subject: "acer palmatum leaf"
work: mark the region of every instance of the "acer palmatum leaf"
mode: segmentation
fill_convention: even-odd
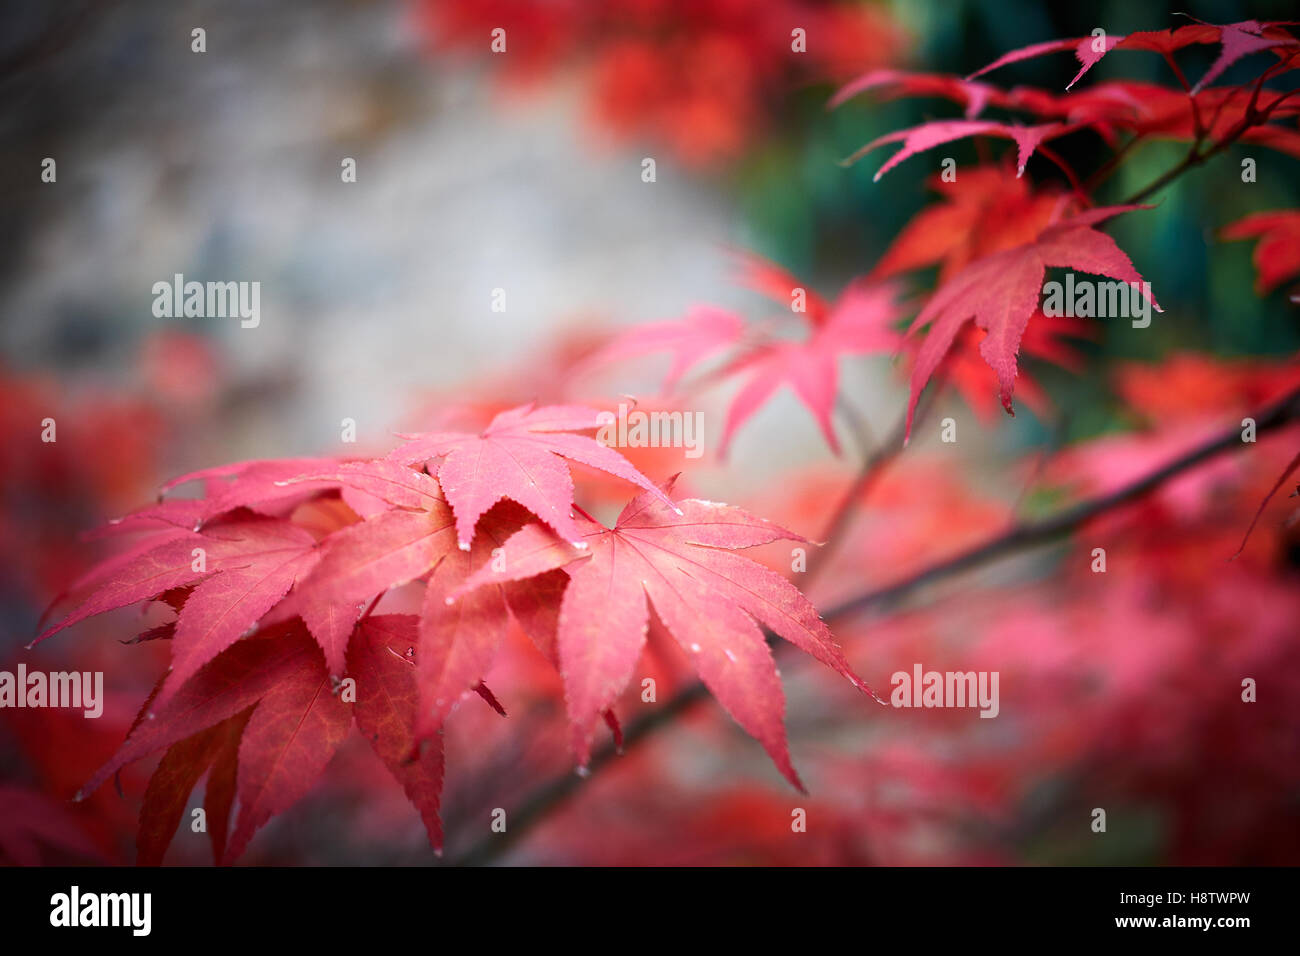
[[[681,515],[664,506],[660,497],[647,492],[628,503],[612,529],[580,515],[586,549],[578,549],[537,523],[529,524],[505,541],[501,559],[478,570],[454,596],[456,601],[472,599],[475,589],[504,581],[516,581],[564,568],[569,578],[560,606],[557,647],[576,757],[585,766],[595,727],[631,677],[645,641],[651,607],[687,655],[703,681],[737,722],[760,742],[788,781],[803,789],[789,757],[783,721],[784,696],[772,656],[761,629],[762,624],[842,674],[867,694],[871,689],[854,674],[816,610],[785,577],[732,552],[778,540],[805,541],[802,537],[731,506],[693,499],[680,501]]]
[[[160,702],[166,699],[201,666],[241,637],[279,603],[298,579],[306,575],[319,557],[314,537],[287,521],[270,518],[257,518],[209,527],[209,538],[219,533],[223,546],[209,550],[206,560],[211,575],[194,587],[179,610],[174,632],[171,671],[160,695]]]
[[[180,485],[195,481],[205,482],[206,496],[201,499],[195,528],[225,513],[241,507],[272,515],[285,515],[295,503],[320,492],[337,486],[338,482],[320,481],[310,484],[291,480],[306,474],[331,470],[339,466],[339,461],[327,458],[286,459],[255,460],[191,472],[167,482],[161,489],[164,494]],[[382,504],[361,492],[344,498],[363,517],[384,509]]]
[[[770,341],[757,344],[737,355],[715,374],[717,378],[743,378],[742,385],[728,407],[718,454],[724,457],[737,430],[751,418],[780,387],[787,386],[812,414],[829,447],[838,454],[839,446],[831,420],[838,392],[838,361],[841,356],[893,352],[902,339],[892,326],[902,313],[898,301],[901,289],[894,284],[859,280],[848,284],[834,302],[827,301],[781,267],[748,252],[740,257],[740,282],[789,309],[799,296],[805,308],[799,314],[809,329],[804,341]]]
[[[92,792],[123,767],[210,727],[253,706],[280,683],[318,667],[324,673],[320,652],[297,621],[264,629],[258,635],[239,641],[205,666],[176,692],[168,702],[155,708],[147,704],[126,740],[111,759],[96,772],[78,794],[78,798]]]
[[[197,582],[209,574],[196,564],[195,548],[204,548],[210,543],[209,539],[197,533],[173,529],[161,535],[162,541],[149,539],[125,553],[106,562],[107,567],[84,578],[84,587],[73,593],[78,605],[69,615],[42,630],[29,647],[41,642],[62,630],[92,616],[152,598],[172,588]]]
[[[1252,20],[1223,25],[1208,24],[1202,21],[1172,29],[1136,32],[1128,35],[1100,35],[1042,42],[1009,52],[966,78],[970,80],[1006,65],[1051,53],[1073,50],[1081,67],[1066,87],[1070,89],[1112,49],[1138,49],[1169,55],[1189,45],[1221,43],[1221,53],[1190,92],[1195,95],[1215,79],[1233,63],[1249,54],[1272,48],[1298,45],[1298,41],[1281,29],[1283,23],[1262,23]]]
[[[851,165],[880,146],[900,141],[904,144],[874,174],[873,181],[878,181],[884,174],[907,158],[940,145],[971,136],[984,135],[1012,139],[1017,145],[1017,175],[1023,175],[1029,159],[1041,143],[1074,131],[1078,125],[1053,122],[1024,126],[988,120],[961,119],[931,121],[918,126],[885,134],[873,140],[842,161],[842,165]]]
[[[605,471],[659,495],[663,494],[618,452],[579,432],[599,429],[610,421],[608,414],[580,406],[549,406],[537,408],[530,404],[499,413],[481,433],[439,432],[402,436],[409,441],[388,456],[390,460],[412,465],[440,459],[435,474],[455,514],[458,541],[461,549],[468,550],[479,519],[497,502],[507,497],[528,509],[568,541],[580,544],[582,538],[572,516],[574,487],[565,459]]]
[[[228,861],[240,855],[253,835],[271,816],[288,808],[309,790],[345,737],[352,718],[352,709],[336,692],[319,650],[297,622],[267,630],[263,635],[240,641],[206,665],[167,702],[144,714],[112,759],[97,771],[82,791],[89,794],[128,763],[196,736],[252,708],[238,746],[236,784],[239,812],[223,857]],[[221,749],[200,744],[178,750],[171,762],[220,760]],[[193,771],[164,764],[164,773],[179,780],[193,777]],[[151,855],[159,854],[156,835],[146,831],[144,850]],[[165,804],[175,796],[159,797],[158,813],[166,815]],[[174,788],[174,784],[160,782],[159,787]]]
[[[371,615],[361,624],[348,652],[349,673],[357,682],[357,696],[353,714],[358,728],[400,785],[423,819],[432,847],[441,850],[442,834],[439,810],[444,773],[443,738],[436,733],[421,745],[415,734],[420,698],[413,655],[421,639],[416,615]]]
[[[276,618],[300,615],[326,652],[332,673],[342,673],[342,659],[364,606],[386,591],[416,579],[428,579],[418,629],[422,639],[415,661],[422,701],[415,730],[421,739],[432,736],[461,698],[480,687],[511,621],[502,588],[490,588],[455,606],[445,600],[527,517],[522,508],[501,506],[482,519],[469,552],[458,546],[455,516],[434,478],[400,463],[381,461],[347,464],[327,473],[303,477],[307,481],[336,481],[386,499],[395,509],[342,529],[321,542],[321,561],[277,611]],[[509,590],[525,599],[528,588],[519,585]]]
[[[745,321],[735,313],[715,306],[699,305],[691,308],[682,319],[649,323],[637,326],[616,336],[581,364],[580,371],[612,362],[635,358],[648,354],[667,351],[672,355],[671,364],[662,382],[661,391],[666,395],[674,393],[683,377],[692,369],[740,341],[745,329]]]
[[[1251,257],[1257,274],[1256,291],[1264,296],[1283,283],[1300,275],[1300,210],[1289,209],[1268,211],[1249,215],[1223,228],[1220,235],[1226,240],[1259,239]],[[1300,296],[1292,295],[1292,301],[1300,301]]]
[[[977,117],[991,100],[1002,99],[1003,95],[994,87],[952,75],[913,72],[886,68],[870,70],[841,87],[828,102],[827,106],[830,110],[867,91],[881,90],[885,98],[904,96],[937,96],[964,104],[964,118],[969,120]]]
[[[945,281],[970,262],[982,256],[1031,241],[1060,213],[1061,194],[1054,189],[1036,187],[1026,178],[1017,176],[1004,162],[963,169],[960,182],[945,182],[941,173],[930,178],[928,185],[941,197],[917,213],[895,237],[869,274],[873,280],[885,279],[910,270],[939,265],[939,282]]]
[[[304,656],[300,667],[288,671],[260,700],[244,729],[239,749],[237,782],[238,814],[227,848],[228,858],[238,858],[256,831],[274,815],[287,809],[309,791],[349,732],[353,709],[334,692],[330,676],[312,647],[312,653]]]
[[[138,865],[160,865],[188,806],[190,796],[199,779],[225,755],[237,752],[244,725],[251,714],[250,710],[223,721],[171,746],[158,765],[150,779],[143,798],[136,840]],[[219,861],[224,852],[225,833],[228,822],[230,805],[212,805],[211,799],[220,793],[220,787],[214,788],[210,782],[205,813],[209,825],[214,827],[219,816],[221,822],[220,845],[214,840],[214,859]]]
[[[119,753],[86,786],[92,790],[120,767],[164,747],[169,747],[146,788],[137,841],[140,864],[160,863],[198,780],[208,772],[205,801],[215,860],[224,863],[239,856],[256,830],[307,792],[347,734],[352,720],[400,785],[424,821],[432,847],[441,849],[442,829],[438,814],[444,767],[440,734],[419,745],[415,733],[419,694],[413,659],[420,639],[415,615],[374,615],[361,622],[348,651],[349,673],[356,681],[354,706],[339,695],[316,649],[297,623],[272,628],[233,647],[201,670],[171,704],[147,705]],[[238,796],[240,811],[227,845],[231,810]]]
[[[1136,286],[1158,312],[1160,308],[1129,259],[1112,238],[1092,227],[1106,219],[1143,206],[1098,207],[1044,229],[1035,240],[982,258],[967,266],[933,295],[910,327],[909,337],[929,324],[929,331],[919,349],[911,377],[906,428],[909,433],[920,394],[948,352],[966,322],[973,319],[987,334],[978,349],[997,377],[1001,402],[1009,413],[1018,370],[1016,357],[1026,325],[1037,309],[1047,267],[1065,267],[1089,274],[1106,276]]]

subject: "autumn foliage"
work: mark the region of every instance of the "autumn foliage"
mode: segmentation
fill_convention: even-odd
[[[770,104],[794,83],[835,82],[828,108],[916,98],[960,112],[867,139],[843,164],[878,162],[877,181],[947,145],[977,138],[982,160],[930,178],[930,196],[879,257],[828,294],[755,252],[735,251],[733,278],[766,312],[697,303],[681,315],[559,344],[525,368],[469,386],[374,453],[258,460],[206,467],[165,482],[155,502],[121,507],[152,475],[145,452],[110,441],[70,463],[4,462],[0,482],[86,482],[103,509],[122,514],[93,535],[103,557],[74,577],[59,552],[75,529],[57,526],[48,562],[22,568],[35,587],[57,595],[33,644],[95,628],[128,644],[104,653],[146,655],[153,684],[111,756],[84,770],[76,799],[94,804],[115,781],[139,800],[138,861],[160,864],[201,784],[213,861],[238,861],[269,821],[325,786],[383,805],[373,770],[384,766],[440,852],[444,841],[444,784],[463,774],[481,805],[452,807],[459,823],[496,806],[492,779],[592,767],[585,810],[561,804],[531,832],[532,858],[548,862],[1021,863],[1025,847],[1081,841],[1032,807],[1165,806],[1169,858],[1184,862],[1296,862],[1300,844],[1276,826],[1300,787],[1293,742],[1300,723],[1300,538],[1287,494],[1300,458],[1300,372],[1293,357],[1231,359],[1190,348],[1107,370],[1119,428],[993,466],[973,482],[925,440],[952,394],[987,424],[1025,404],[1043,421],[1059,412],[1052,382],[1080,386],[1109,320],[1045,313],[1043,285],[1062,270],[1131,287],[1159,313],[1161,262],[1140,242],[1119,243],[1109,230],[1123,220],[1139,235],[1166,185],[1193,168],[1225,161],[1240,143],[1300,158],[1300,96],[1279,83],[1300,65],[1300,42],[1287,24],[1190,22],[1126,36],[1072,37],[1013,51],[967,76],[901,69],[906,33],[873,6],[712,2],[555,4],[453,2],[424,5],[432,48],[463,51],[499,22],[519,41],[506,78],[535,85],[580,54],[586,110],[607,133],[662,142],[687,165],[723,164],[771,129]],[[834,457],[736,493],[743,506],[708,500],[739,436],[767,428],[762,412],[785,391]],[[721,400],[724,419],[706,461],[599,440],[624,378],[659,372],[639,410],[684,410]],[[936,669],[1000,671],[1008,735],[994,745],[967,713],[889,711],[889,675],[919,660]],[[1206,225],[1218,240],[1250,240],[1258,294],[1292,304],[1300,274],[1300,212],[1276,208]],[[0,855],[37,863],[37,844],[76,856],[109,855],[108,840],[62,824],[67,806],[0,787],[0,820],[27,819],[25,831],[0,835]],[[645,712],[670,702],[697,749],[718,753],[736,776],[702,782],[656,742]],[[892,430],[865,431],[842,386],[868,362],[880,381],[907,389]],[[1126,196],[1111,188],[1138,143],[1185,143],[1185,159]],[[967,588],[926,589],[950,576],[1052,541],[1058,550]],[[1168,84],[1093,79],[1097,63],[1130,55],[1164,58]],[[38,385],[3,379],[5,436],[30,428]],[[1058,54],[1063,65],[1058,89],[996,84],[1026,61]],[[714,706],[690,707],[701,687],[763,750],[778,773],[742,766],[757,748],[733,746]],[[791,22],[810,23],[807,63],[780,54]],[[795,792],[821,825],[792,844],[789,806]],[[1187,78],[1177,58],[1189,46],[1211,50],[1209,69]],[[1104,159],[1077,169],[1065,145],[1085,138]],[[1241,702],[1242,676],[1273,682],[1256,705]],[[32,515],[4,514],[0,540],[20,535]],[[142,417],[164,441],[172,412],[154,409]],[[777,662],[800,669],[792,701]],[[1246,444],[1234,437],[1248,416],[1260,429]],[[660,688],[654,705],[638,697],[647,676]],[[22,732],[44,742],[63,732],[31,727]],[[1011,505],[988,487],[1019,489]],[[1248,65],[1250,80],[1218,85]]]

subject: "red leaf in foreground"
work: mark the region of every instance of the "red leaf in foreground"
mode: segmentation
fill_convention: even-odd
[[[427,576],[429,581],[420,626],[423,642],[417,659],[420,685],[425,698],[417,731],[423,737],[435,732],[451,709],[483,679],[509,626],[509,617],[499,589],[488,589],[460,606],[448,606],[445,599],[522,521],[508,511],[484,518],[469,552],[458,547],[455,518],[447,502],[436,495],[437,483],[427,476],[391,462],[380,462],[381,468],[405,471],[421,494],[424,509],[397,508],[336,532],[323,542],[320,562],[276,612],[277,617],[300,615],[326,652],[331,674],[342,674],[344,655],[365,604],[391,589]],[[339,476],[369,482],[374,475],[353,470]]]
[[[289,481],[308,472],[338,468],[338,462],[327,458],[297,458],[248,461],[191,472],[167,482],[161,489],[162,493],[192,481],[204,481],[208,495],[199,500],[198,526],[226,513],[242,507],[269,514],[276,514],[294,502],[331,485],[325,481],[314,487]],[[363,515],[370,509],[360,508]]]
[[[413,615],[379,615],[363,620],[348,652],[349,672],[355,680],[355,705],[340,697],[314,646],[296,622],[240,642],[203,668],[172,700],[138,722],[118,754],[87,785],[91,790],[122,766],[162,747],[169,747],[146,789],[137,841],[142,865],[159,863],[174,834],[196,782],[208,772],[205,805],[216,862],[238,858],[257,828],[304,796],[346,736],[352,719],[423,817],[433,847],[440,848],[442,836],[438,813],[443,776],[442,736],[437,735],[420,747],[415,734],[420,698],[413,657],[418,644],[418,619]],[[227,835],[236,794],[241,808],[227,846]]]
[[[221,748],[213,761],[205,787],[204,802],[214,862],[221,865],[225,860],[232,812],[236,796],[239,746],[243,731],[252,713],[250,708],[233,718]]]
[[[228,719],[175,744],[166,753],[150,779],[144,796],[136,840],[138,865],[160,865],[181,821],[191,793],[201,777],[220,756],[237,747],[248,713]],[[222,820],[223,843],[226,820]]]
[[[438,511],[413,511],[397,510],[345,528],[325,541],[320,562],[277,611],[279,616],[300,615],[325,653],[331,673],[342,674],[347,645],[355,625],[366,604],[384,592],[418,578],[431,570],[446,553],[452,526],[451,515],[445,505]]]
[[[907,418],[908,435],[920,394],[944,358],[964,324],[971,319],[988,334],[979,346],[981,355],[997,375],[1002,403],[1009,413],[1018,369],[1016,358],[1027,323],[1037,309],[1047,267],[1065,267],[1142,286],[1142,277],[1112,238],[1092,228],[1096,223],[1138,207],[1100,207],[1046,228],[1034,241],[979,259],[937,290],[914,321],[909,336],[929,324],[930,330],[920,348],[912,372]],[[1159,312],[1155,299],[1144,288],[1141,292]]]
[[[260,635],[241,640],[205,666],[173,695],[167,703],[144,715],[114,756],[93,775],[78,797],[91,793],[124,766],[196,734],[253,706],[276,687],[301,675],[324,671],[319,651],[298,622],[267,629]]]
[[[142,716],[115,755],[92,776],[82,793],[92,792],[124,766],[166,747],[171,749],[160,766],[145,801],[140,838],[142,858],[147,862],[159,859],[190,789],[208,766],[212,766],[207,803],[215,829],[212,838],[218,860],[238,857],[258,827],[299,799],[311,786],[346,735],[351,719],[351,707],[337,696],[318,649],[296,621],[240,641],[203,667],[166,702]],[[234,782],[241,810],[227,849],[222,851]],[[238,737],[237,774],[230,757]],[[208,733],[219,726],[226,735]]]
[[[583,516],[582,525],[588,548],[581,551],[534,523],[524,527],[504,544],[504,570],[484,566],[467,582],[461,593],[488,583],[523,579],[564,567],[570,577],[561,603],[557,641],[575,752],[580,763],[586,764],[594,728],[630,679],[645,641],[651,606],[686,653],[704,682],[738,723],[759,740],[783,774],[797,787],[802,787],[791,764],[783,724],[784,694],[760,623],[838,671],[866,693],[871,691],[852,671],[815,609],[791,583],[764,567],[731,552],[781,539],[803,541],[800,537],[736,508],[699,500],[683,500],[681,516],[663,506],[656,496],[644,492],[627,505],[612,530]]]
[[[61,630],[92,616],[152,598],[170,589],[197,582],[210,573],[196,562],[195,549],[208,547],[210,540],[196,533],[173,530],[161,536],[162,540],[150,540],[106,562],[86,576],[87,586],[93,589],[88,595],[83,596],[75,611],[60,621],[45,628],[31,644],[39,643]]]
[[[597,429],[608,423],[607,415],[581,406],[551,406],[540,408],[526,405],[498,414],[481,434],[446,432],[404,436],[410,440],[389,455],[390,460],[412,465],[438,459],[437,478],[455,514],[458,542],[463,551],[469,548],[478,519],[504,497],[521,504],[572,543],[581,539],[572,517],[574,486],[563,458],[602,470],[661,495],[651,482],[616,451],[578,432]]]
[[[334,690],[329,673],[313,652],[310,658],[304,658],[303,666],[288,671],[258,703],[243,733],[239,749],[237,784],[239,813],[227,850],[228,859],[238,858],[255,832],[273,816],[286,809],[307,793],[347,735],[352,719],[351,707],[342,701]]]
[[[348,652],[349,672],[357,681],[357,697],[353,712],[358,728],[419,811],[433,847],[440,851],[443,837],[439,809],[444,770],[443,742],[440,734],[433,735],[419,750],[414,730],[420,706],[415,664],[408,652],[418,647],[419,633],[415,615],[375,615],[364,620]]]
[[[210,549],[207,568],[214,573],[191,591],[178,615],[172,648],[172,669],[158,699],[160,704],[203,665],[256,625],[312,566],[318,557],[312,535],[288,522],[275,519],[258,519],[208,528],[221,536],[221,544]]]

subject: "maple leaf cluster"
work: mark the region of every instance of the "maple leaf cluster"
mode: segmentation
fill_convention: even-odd
[[[740,281],[800,314],[809,329],[803,342],[748,341],[754,336],[740,316],[711,306],[695,307],[683,319],[634,328],[609,344],[597,360],[619,359],[652,351],[670,351],[674,357],[663,388],[674,390],[686,372],[730,347],[738,353],[711,378],[745,377],[728,410],[722,446],[780,386],[788,386],[813,415],[831,450],[840,451],[831,416],[837,405],[838,359],[851,354],[907,352],[911,386],[904,431],[909,436],[922,393],[936,375],[951,383],[978,412],[987,408],[984,365],[994,373],[999,404],[1011,415],[1017,384],[1030,405],[1041,412],[1048,404],[1042,389],[1021,375],[1019,354],[1077,369],[1080,356],[1066,339],[1095,337],[1094,328],[1073,318],[1045,316],[1039,302],[1047,269],[1060,268],[1117,280],[1139,290],[1157,312],[1161,307],[1127,253],[1097,227],[1120,214],[1152,208],[1135,202],[1099,206],[1069,164],[1043,144],[1072,133],[1089,132],[1124,150],[1145,139],[1192,140],[1197,162],[1234,142],[1255,143],[1300,157],[1299,99],[1263,86],[1264,80],[1300,66],[1300,42],[1282,24],[1247,22],[1219,26],[1200,22],[1170,30],[1047,42],[1012,52],[968,77],[874,68],[842,87],[829,102],[833,108],[869,91],[884,97],[941,97],[963,105],[963,120],[935,120],[876,138],[847,159],[848,165],[889,142],[904,144],[875,174],[876,179],[913,155],[968,136],[1011,139],[1014,163],[984,163],[955,177],[935,176],[931,186],[943,194],[940,202],[918,214],[898,235],[869,274],[848,284],[832,306],[778,266],[745,255]],[[1192,44],[1220,44],[1220,54],[1196,85],[1183,91],[1124,81],[1060,95],[1024,85],[1007,91],[975,78],[1017,61],[1073,49],[1082,65],[1069,90],[1112,48],[1163,53],[1182,79],[1172,54]],[[1223,229],[1224,239],[1261,238],[1255,255],[1262,294],[1297,274],[1295,213],[1284,211],[1254,215]],[[900,288],[887,281],[902,274],[937,266],[939,283],[900,338],[891,325],[902,313]],[[1208,85],[1238,60],[1266,51],[1278,59],[1251,86],[1213,87]],[[1023,176],[1035,151],[1046,153],[1066,177],[1069,188],[1030,185]],[[979,118],[988,107],[1032,116],[1033,124]]]
[[[741,509],[706,501],[670,498],[671,481],[658,488],[617,453],[586,434],[604,421],[597,411],[579,406],[520,407],[498,414],[482,433],[437,432],[413,435],[383,459],[268,459],[190,473],[170,482],[163,491],[199,482],[202,497],[169,497],[114,522],[103,532],[127,544],[79,579],[60,603],[70,609],[38,635],[38,642],[91,616],[141,602],[165,602],[175,618],[138,636],[138,641],[169,641],[171,662],[118,752],[86,784],[88,794],[134,760],[165,750],[145,794],[140,841],[142,860],[160,860],[197,781],[209,774],[204,800],[217,860],[237,859],[258,828],[306,794],[355,724],[419,810],[434,845],[441,846],[442,726],[460,700],[476,692],[499,708],[483,681],[513,619],[562,674],[575,756],[585,764],[596,728],[603,720],[618,730],[611,706],[633,675],[652,615],[689,655],[697,672],[732,716],[761,742],[785,777],[800,787],[785,741],[783,692],[762,627],[785,638],[867,690],[854,674],[812,605],[784,578],[734,552],[778,540],[804,540]],[[643,489],[608,529],[576,507],[569,462],[601,469]],[[425,585],[419,614],[373,613],[384,594],[415,582]]]
[[[1300,389],[1295,364],[1174,354],[1154,368],[1123,367],[1114,388],[1128,431],[1093,438],[985,478],[1027,490],[1014,506],[973,493],[947,462],[909,460],[899,476],[878,474],[924,415],[923,393],[949,387],[985,419],[1021,399],[1044,418],[1052,408],[1046,389],[1022,368],[1027,359],[1082,371],[1099,323],[1045,315],[1039,301],[1049,269],[1067,269],[1131,285],[1160,309],[1136,263],[1105,230],[1119,216],[1141,224],[1163,183],[1240,142],[1300,157],[1300,100],[1264,82],[1300,66],[1300,43],[1285,24],[1249,22],[1050,41],[1012,52],[967,77],[884,68],[839,5],[708,3],[557,4],[503,3],[429,3],[440,45],[487,45],[488,28],[504,24],[524,72],[543,71],[582,45],[592,59],[594,108],[612,128],[666,137],[688,162],[734,154],[758,126],[759,105],[786,80],[787,21],[797,16],[873,65],[830,99],[935,97],[956,103],[964,115],[877,136],[845,161],[900,143],[874,178],[935,147],[970,137],[1012,143],[1006,152],[928,183],[936,194],[865,271],[831,295],[753,253],[736,254],[737,281],[778,308],[759,322],[712,304],[611,336],[578,335],[440,406],[437,429],[410,434],[383,456],[264,459],[194,471],[166,483],[158,499],[95,533],[115,549],[65,588],[35,640],[132,605],[149,612],[127,641],[166,667],[114,754],[84,779],[83,797],[154,756],[136,836],[140,862],[161,862],[200,780],[214,859],[237,860],[268,820],[300,801],[344,756],[354,727],[418,812],[434,848],[442,845],[448,734],[461,722],[474,730],[463,773],[527,776],[539,756],[491,748],[481,722],[549,696],[563,700],[566,751],[581,768],[598,759],[600,734],[622,741],[621,695],[649,671],[674,693],[696,677],[795,788],[776,636],[824,664],[826,707],[872,691],[848,660],[870,660],[872,687],[901,659],[961,670],[990,666],[1029,688],[1010,742],[995,747],[941,713],[912,740],[867,738],[859,710],[841,709],[834,734],[861,746],[847,754],[809,745],[821,792],[807,808],[825,821],[811,850],[791,848],[786,798],[764,788],[718,787],[639,754],[607,786],[646,826],[620,843],[599,825],[540,847],[566,860],[902,862],[938,823],[953,835],[941,862],[1006,862],[1016,851],[963,838],[974,819],[996,834],[1019,820],[1032,832],[1035,775],[1103,777],[1121,802],[1162,801],[1175,808],[1175,857],[1200,861],[1258,841],[1258,830],[1206,822],[1229,784],[1192,788],[1197,760],[1214,764],[1257,818],[1280,812],[1277,794],[1300,783],[1274,738],[1252,740],[1253,724],[1225,706],[1209,675],[1228,666],[1296,681],[1293,518],[1268,540],[1250,537],[1300,466],[1294,425],[1245,465],[1223,457],[1169,481],[1150,479],[1245,415]],[[899,427],[844,493],[842,473],[784,479],[756,512],[682,494],[659,460],[595,440],[608,415],[569,400],[574,381],[656,352],[671,356],[658,401],[668,406],[705,387],[732,385],[716,457],[782,388],[798,398],[832,452],[843,453],[838,424],[857,431],[842,388],[846,358],[892,356],[909,379]],[[1052,500],[1117,498],[1062,550],[1060,575],[880,619],[833,621],[845,652],[817,610],[861,599],[864,569],[926,579],[962,548],[1017,531],[1015,511],[1036,494]],[[1253,239],[1258,293],[1267,296],[1300,277],[1300,213],[1266,209],[1220,227],[1222,240]],[[833,499],[838,560],[803,590],[753,557],[769,544],[810,545],[788,527],[823,526]],[[1097,194],[1131,149],[1160,138],[1189,144],[1184,163],[1137,194],[1102,202]],[[0,799],[26,822],[0,831],[0,852],[26,862],[63,824],[60,809],[5,788]],[[1111,50],[1156,52],[1173,71],[1178,87],[1120,81],[1075,88]],[[1033,57],[1072,52],[1081,66],[1062,92],[993,85],[985,76]],[[1070,136],[1097,138],[1112,158],[1082,177],[1058,149]],[[1,380],[15,431],[37,416],[38,398]],[[1191,84],[1174,55],[1193,45],[1213,48],[1213,63]],[[1121,584],[1078,571],[1100,541]],[[1269,61],[1250,84],[1213,86],[1242,60]],[[839,44],[817,43],[819,70],[846,76]],[[109,429],[93,447],[107,462],[146,456],[115,444]],[[1294,729],[1294,705],[1269,703],[1266,718]],[[13,461],[0,479],[40,484]],[[604,524],[576,502],[599,514],[617,497],[617,519]],[[1220,574],[1204,557],[1241,555]],[[65,838],[70,854],[103,849]],[[902,778],[907,800],[881,791]],[[1260,612],[1241,624],[1243,599]],[[1187,704],[1219,695],[1205,713]]]

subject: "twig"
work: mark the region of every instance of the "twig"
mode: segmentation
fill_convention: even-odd
[[[1260,75],[1255,84],[1250,101],[1246,107],[1241,120],[1237,123],[1219,140],[1202,151],[1200,135],[1194,140],[1187,154],[1181,162],[1129,197],[1122,201],[1121,205],[1131,205],[1137,203],[1159,190],[1192,167],[1201,164],[1234,143],[1248,130],[1267,121],[1275,109],[1295,91],[1283,95],[1262,111],[1257,109],[1259,97],[1265,81],[1277,67],[1272,67]],[[1283,62],[1289,62],[1290,56]],[[1219,116],[1216,110],[1215,119]]]
[[[1097,517],[1142,496],[1170,479],[1227,450],[1242,445],[1240,427],[1235,425],[1144,476],[1108,493],[1085,500],[1049,518],[1018,523],[1005,533],[927,567],[895,583],[866,593],[833,608],[824,615],[827,620],[854,615],[876,605],[890,605],[922,586],[983,564],[1002,556],[1060,538]],[[1256,415],[1257,435],[1300,420],[1300,387]]]
[[[827,523],[822,538],[823,542],[810,563],[800,582],[805,592],[811,582],[828,563],[849,529],[851,516],[863,498],[902,450],[907,421],[903,415],[886,437],[864,460],[851,484],[845,491]],[[925,393],[916,413],[915,422],[919,424],[943,387],[941,381]]]

